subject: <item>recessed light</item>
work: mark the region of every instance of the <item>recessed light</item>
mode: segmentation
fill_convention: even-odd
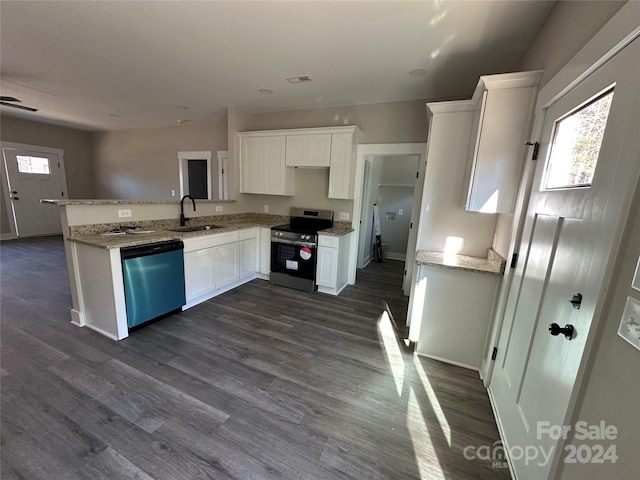
[[[409,71],[408,74],[413,77],[419,77],[424,76],[427,72],[427,70],[423,68],[417,68]]]
[[[176,106],[175,108],[179,110],[188,110],[190,109],[186,106]]]
[[[258,90],[260,94],[265,95],[270,95],[274,94],[274,91],[270,89],[264,88],[262,88]]]
[[[120,115],[113,113],[109,113],[108,116],[113,117],[120,117]]]
[[[308,82],[312,82],[313,80],[311,76],[309,75],[302,75],[304,76],[290,77],[285,79],[290,83],[295,84],[296,84]]]
[[[178,118],[177,121],[178,124],[184,124],[190,121],[187,119],[182,118]]]

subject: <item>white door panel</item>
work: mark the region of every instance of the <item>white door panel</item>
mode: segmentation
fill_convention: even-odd
[[[640,82],[637,60],[640,56],[640,40],[636,40],[546,109],[540,145],[540,159],[536,169],[520,249],[521,258],[512,282],[507,300],[495,367],[489,388],[507,447],[536,447],[552,454],[550,462],[512,458],[512,465],[518,480],[550,478],[564,455],[562,444],[546,435],[538,435],[539,421],[553,425],[564,425],[568,420],[577,377],[594,316],[606,290],[607,277],[626,211],[640,167],[636,156],[623,153],[625,144],[630,144],[638,133],[629,131],[628,125],[637,117],[640,100],[637,87]],[[546,190],[542,187],[551,145],[559,122],[613,86],[614,92],[592,182],[589,187]],[[552,336],[548,331],[550,323],[573,325],[575,331],[570,341],[562,335]],[[578,310],[569,303],[575,293],[581,293],[584,299]],[[565,145],[559,139],[553,149]]]
[[[62,159],[58,154],[27,150],[3,146],[3,158],[9,189],[11,206],[13,211],[17,229],[17,235],[21,237],[43,235],[58,234],[62,233],[59,210],[53,206],[42,204],[39,200],[47,198],[60,198],[65,196],[65,183],[63,178]],[[33,159],[33,167],[30,172],[29,161],[25,159]]]

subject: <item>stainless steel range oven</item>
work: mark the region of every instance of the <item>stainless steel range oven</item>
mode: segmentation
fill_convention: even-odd
[[[317,241],[318,231],[333,227],[333,212],[326,210],[318,210],[298,208],[293,207],[290,213],[290,224],[276,226],[271,228],[271,267],[270,282],[275,285],[279,285],[309,292],[315,291],[316,287]]]

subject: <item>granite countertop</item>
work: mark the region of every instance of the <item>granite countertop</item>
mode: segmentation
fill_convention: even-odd
[[[68,237],[69,242],[70,241],[107,249],[130,247],[159,242],[173,240],[180,240],[207,235],[231,232],[244,229],[258,227],[265,227],[269,228],[278,224],[278,222],[272,223],[261,221],[237,221],[228,223],[216,222],[220,227],[209,230],[203,230],[192,232],[174,232],[163,229],[157,229],[151,233],[138,233],[134,234],[130,233],[119,235],[105,235],[101,234],[79,235]]]
[[[492,249],[488,249],[487,258],[474,257],[463,255],[446,255],[442,252],[435,252],[422,250],[418,250],[416,258],[416,263],[418,264],[438,267],[480,273],[498,275],[503,275],[506,265],[506,261]]]
[[[331,236],[342,236],[350,233],[354,231],[354,229],[349,226],[349,227],[338,226],[336,227],[334,226],[333,228],[322,230],[318,232],[319,234]]]
[[[61,206],[74,205],[121,205],[130,204],[134,205],[139,204],[180,204],[180,199],[170,200],[137,200],[115,199],[41,199],[40,202],[44,204],[49,204]],[[197,203],[235,203],[237,200],[219,200],[197,199]]]
[[[129,233],[117,235],[104,235],[100,233],[117,227],[117,224],[106,224],[71,227],[71,235],[66,239],[70,241],[106,249],[123,248],[165,241],[185,239],[207,235],[230,232],[249,228],[260,227],[269,228],[287,223],[289,219],[283,216],[253,214],[253,218],[243,218],[243,214],[227,215],[225,220],[214,217],[195,217],[188,226],[215,225],[220,227],[209,230],[203,230],[192,232],[173,232],[166,229],[177,227],[176,220],[165,220],[142,222],[128,222],[134,224],[141,230],[154,232],[146,233]],[[353,229],[341,223],[331,229],[323,230],[322,234],[338,236],[350,233]]]

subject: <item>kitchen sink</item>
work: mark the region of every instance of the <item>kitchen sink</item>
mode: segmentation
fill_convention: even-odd
[[[191,232],[211,230],[220,228],[224,228],[222,226],[214,225],[202,225],[198,226],[186,226],[171,228],[167,228],[166,230],[174,232]]]

